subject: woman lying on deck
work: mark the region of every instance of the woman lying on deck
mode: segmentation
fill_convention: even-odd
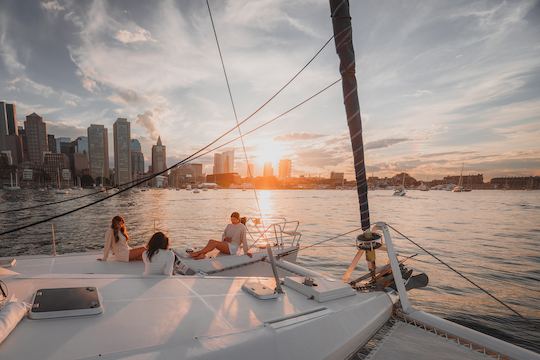
[[[231,215],[231,224],[227,225],[222,235],[222,241],[214,240],[209,240],[206,246],[202,249],[191,253],[190,256],[195,259],[204,259],[206,254],[212,250],[217,249],[222,253],[228,255],[236,255],[240,246],[242,246],[245,255],[252,256],[252,254],[248,252],[248,247],[246,239],[246,228],[244,224],[240,222],[240,216],[238,212],[233,212]]]
[[[115,260],[125,262],[142,260],[142,253],[147,249],[143,246],[132,249],[128,244],[129,238],[124,220],[121,216],[115,216],[112,220],[111,226],[107,231],[105,235],[105,244],[103,256],[102,258],[98,258],[98,260],[107,261],[110,252],[112,251]]]

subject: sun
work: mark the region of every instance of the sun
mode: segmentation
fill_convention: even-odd
[[[282,158],[284,154],[284,150],[282,145],[276,142],[272,141],[268,141],[257,144],[256,149],[254,152],[254,160],[259,166],[263,166],[265,163],[270,162],[275,166],[277,165]]]

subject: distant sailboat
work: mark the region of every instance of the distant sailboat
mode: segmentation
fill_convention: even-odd
[[[56,194],[67,194],[68,192],[69,191],[61,188],[60,177],[59,169],[57,167],[57,187]]]
[[[458,185],[453,188],[452,191],[453,192],[462,192],[464,191],[463,184],[463,180],[462,176],[464,164],[462,164],[462,167],[459,180],[458,183]]]
[[[405,173],[403,173],[403,176],[402,183],[401,187],[395,190],[393,194],[393,196],[404,196],[406,195],[405,184]]]

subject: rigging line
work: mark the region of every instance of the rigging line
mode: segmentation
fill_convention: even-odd
[[[246,164],[247,172],[248,176],[252,178],[251,170],[250,170],[248,157],[244,141],[242,134],[242,131],[240,126],[236,109],[229,80],[228,77],[217,34],[216,28],[214,22],[211,10],[208,0],[206,2],[209,14],[217,47],[223,71],[226,82],[230,100],[232,107],[236,123],[242,146]],[[253,190],[259,215],[264,226],[263,218],[259,200],[256,188],[253,186]],[[264,236],[264,232],[262,235]]]
[[[201,154],[201,152],[209,147],[218,140],[215,140],[191,155],[168,168],[154,174],[149,178],[143,179],[117,192],[80,207],[71,210],[60,214],[25,225],[5,231],[1,232],[0,236],[18,231],[53,220],[60,217],[73,213],[104,201],[112,197],[129,190],[134,187],[143,183],[168,171],[177,166],[186,164],[188,162],[203,156],[239,139],[238,137]],[[267,125],[290,112],[299,107],[339,82],[342,79],[338,79],[318,92],[269,121],[253,129],[244,135],[244,136],[253,132]]]
[[[322,240],[313,244],[307,245],[308,246],[298,248],[286,253],[286,254],[281,255],[279,254],[275,256],[278,257],[278,258],[282,256],[288,255],[291,253],[295,252],[299,252],[300,250],[304,250],[321,244],[338,238],[349,234],[350,234],[363,229],[360,227],[358,227],[350,231],[343,233],[340,234],[327,239]]]
[[[301,68],[279,89],[269,98],[253,112],[234,127],[224,133],[198,152],[195,153],[184,159],[186,162],[203,150],[214,144],[221,139],[249,120],[275,98],[303,72],[328,45],[336,35],[334,34],[329,38],[313,56],[309,59],[305,65]],[[0,212],[0,214],[15,211],[20,211],[35,208],[42,206],[46,206],[74,200],[99,193],[100,191],[94,193],[63,200],[60,202],[49,203],[38,206],[16,209]],[[145,181],[150,180],[157,176],[156,174],[151,174]],[[165,170],[167,171],[181,164],[180,162]],[[132,182],[129,182],[117,186],[123,186]],[[343,32],[348,29],[347,27]]]
[[[491,293],[480,286],[459,271],[455,269],[447,263],[408,237],[392,226],[388,224],[385,224],[390,228],[407,240],[422,250],[426,253],[431,256],[457,274],[482,291],[496,301],[501,304],[515,314],[527,321],[531,321],[522,315],[517,311],[495,296],[491,294]]]

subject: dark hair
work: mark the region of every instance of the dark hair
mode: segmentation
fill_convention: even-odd
[[[243,223],[241,224],[246,225],[247,219],[247,217],[241,217],[240,219],[240,223]]]
[[[118,229],[115,228],[115,224],[117,224],[121,222],[124,222],[124,219],[120,216],[114,216],[111,222],[111,227],[113,230],[114,235],[115,239],[115,243],[119,241]],[[129,241],[129,237],[126,230],[125,226],[124,226],[120,228],[120,232],[123,234],[127,241],[128,239]]]
[[[155,232],[149,241],[147,247],[147,252],[148,260],[151,261],[152,256],[160,250],[158,249],[168,249],[169,245],[169,240],[167,236],[162,232]]]
[[[240,214],[237,212],[233,212],[231,215],[231,217],[236,217],[234,218],[240,219]]]

